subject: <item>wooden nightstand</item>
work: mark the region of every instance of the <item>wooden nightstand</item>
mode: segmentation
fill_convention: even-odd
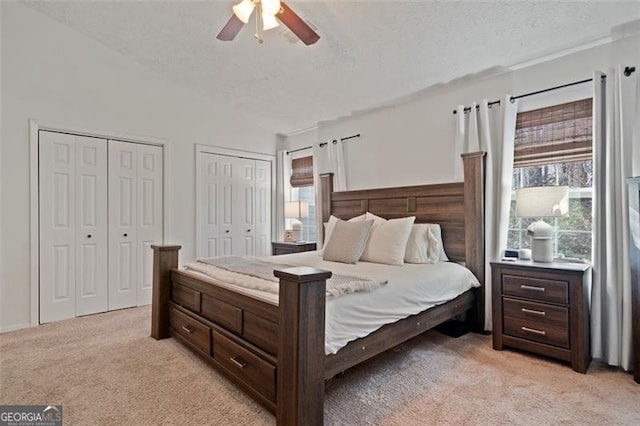
[[[272,242],[272,249],[273,255],[280,255],[294,253],[316,250],[316,242]]]
[[[516,348],[570,362],[573,369],[585,374],[591,360],[590,349],[589,319],[590,265],[577,263],[541,263],[529,261],[503,262],[492,262],[492,294],[493,348],[500,351],[505,346]]]

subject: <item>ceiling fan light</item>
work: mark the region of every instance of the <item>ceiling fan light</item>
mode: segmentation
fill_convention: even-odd
[[[266,31],[275,28],[279,26],[279,24],[274,15],[268,15],[263,13],[262,17],[263,23],[263,30]]]
[[[244,23],[248,23],[250,17],[255,7],[255,6],[252,0],[243,0],[232,8],[235,15]]]
[[[280,0],[261,0],[262,10],[262,14],[265,15],[274,16],[279,12],[281,7],[280,2]]]

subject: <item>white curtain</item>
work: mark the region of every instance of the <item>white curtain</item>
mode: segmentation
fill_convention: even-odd
[[[633,174],[634,157],[640,155],[638,147],[634,153],[633,134],[639,120],[637,74],[627,77],[623,75],[623,65],[608,70],[605,79],[601,72],[594,73],[593,119],[594,167],[594,186],[593,279],[591,313],[591,345],[593,358],[603,358],[608,364],[630,370],[632,361],[631,300],[631,281],[630,277],[628,199],[626,179]]]
[[[334,172],[334,191],[346,191],[347,187],[346,168],[344,158],[344,147],[343,142],[339,139],[335,139],[328,143],[326,147],[328,151],[328,163],[329,171]]]
[[[276,224],[275,235],[272,237],[276,240],[282,240],[284,237],[285,226],[284,203],[290,200],[290,185],[289,181],[291,176],[291,155],[287,154],[286,150],[277,151],[276,162]]]
[[[508,94],[501,102],[499,108],[496,104],[490,108],[486,99],[482,100],[479,104],[473,103],[467,117],[463,112],[464,106],[457,106],[456,141],[457,162],[463,163],[458,154],[466,152],[486,151],[485,200],[485,330],[491,330],[491,286],[492,288],[490,262],[501,258],[502,252],[506,247],[512,186],[515,127],[518,101],[511,102]],[[463,176],[455,176],[461,180]]]

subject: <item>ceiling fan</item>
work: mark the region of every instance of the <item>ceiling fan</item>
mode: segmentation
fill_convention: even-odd
[[[262,20],[262,30],[265,31],[279,26],[278,20],[291,30],[304,44],[309,45],[313,44],[319,40],[320,36],[284,2],[277,0],[243,0],[233,7],[233,14],[226,24],[217,36],[217,39],[224,41],[232,41],[242,28],[248,21],[257,4],[259,9],[256,15],[256,33],[254,36],[261,44],[263,41],[259,33],[259,24]]]

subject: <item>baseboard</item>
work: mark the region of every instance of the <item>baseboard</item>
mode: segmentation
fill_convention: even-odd
[[[24,323],[22,324],[18,324],[5,327],[0,327],[0,334],[5,333],[11,332],[26,328],[30,328],[32,324],[28,323]]]

